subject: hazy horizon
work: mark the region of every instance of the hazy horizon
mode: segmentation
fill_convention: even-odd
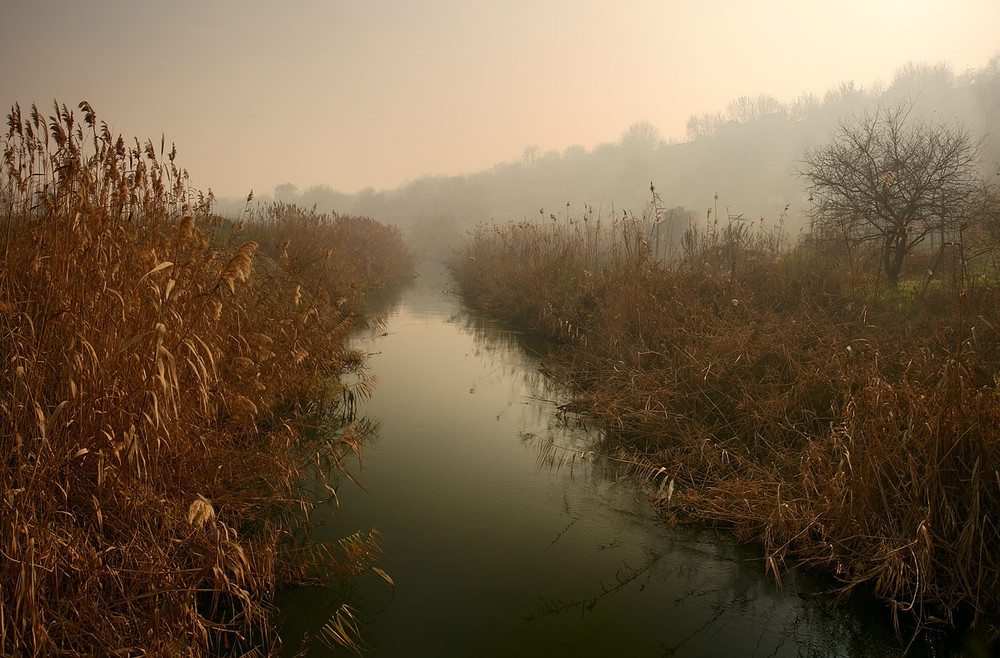
[[[984,66],[999,48],[994,29],[1000,22],[1000,3],[991,0],[851,2],[817,8],[787,1],[758,3],[706,2],[695,6],[661,2],[509,2],[486,6],[465,2],[389,3],[299,2],[285,4],[181,1],[167,5],[100,0],[88,3],[41,0],[30,3],[6,3],[0,49],[9,65],[2,96],[5,114],[15,102],[50,113],[53,98],[71,107],[87,99],[116,134],[174,142],[195,187],[233,198],[251,191],[270,195],[278,184],[323,185],[349,193],[365,188],[390,189],[425,176],[466,174],[518,159],[529,146],[542,152],[614,142],[635,121],[650,121],[667,140],[684,141],[688,117],[724,109],[736,97],[766,94],[788,103],[805,92],[820,96],[843,81],[865,86],[888,81],[906,64],[948,64],[956,73]]]

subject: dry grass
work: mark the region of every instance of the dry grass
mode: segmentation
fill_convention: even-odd
[[[330,254],[324,278],[307,278],[299,268],[261,256],[262,229],[249,239],[242,225],[224,222],[211,214],[211,197],[190,190],[173,148],[114,137],[85,102],[82,123],[63,105],[46,118],[33,106],[26,118],[16,106],[8,117],[0,192],[0,244],[5,262],[0,277],[0,438],[2,497],[0,504],[0,655],[268,653],[278,646],[269,603],[276,587],[338,572],[348,576],[371,570],[378,551],[378,535],[357,538],[350,551],[303,543],[314,491],[349,475],[348,460],[359,455],[368,433],[350,415],[353,397],[367,392],[367,381],[347,390],[339,376],[362,368],[361,359],[344,345],[369,281],[364,262],[378,242],[352,243],[346,252],[337,234],[300,225],[309,212],[276,207],[263,220],[271,232],[288,226],[291,237]],[[380,228],[364,219],[351,235]],[[401,246],[379,233],[389,252]]]
[[[322,298],[322,302],[344,310],[355,311],[365,308],[369,298],[411,276],[415,268],[415,261],[398,227],[381,224],[371,218],[319,213],[314,208],[307,210],[288,204],[277,202],[266,207],[264,214],[252,223],[253,233],[267,255],[303,281]]]
[[[1000,614],[1000,442],[1000,287],[987,275],[954,278],[944,287],[887,294],[863,271],[864,254],[843,255],[831,242],[806,241],[797,250],[785,250],[772,233],[731,225],[687,233],[682,254],[672,263],[655,262],[648,247],[650,221],[625,216],[600,227],[594,220],[482,227],[471,236],[452,268],[466,302],[545,333],[555,341],[547,371],[576,391],[570,408],[588,413],[607,429],[606,454],[652,484],[653,502],[673,521],[729,525],[741,540],[763,542],[769,569],[780,579],[782,561],[793,558],[838,575],[846,588],[871,587],[897,614],[915,623],[992,624]]]

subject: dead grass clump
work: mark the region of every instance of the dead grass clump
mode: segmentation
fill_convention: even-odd
[[[338,377],[361,366],[360,358],[344,347],[352,318],[303,286],[296,270],[262,259],[258,243],[211,213],[211,198],[188,189],[187,176],[163,142],[125,143],[82,102],[83,123],[64,105],[45,118],[34,105],[26,118],[16,105],[9,114],[0,187],[0,242],[5,264],[0,274],[0,351],[5,365],[0,374],[0,437],[2,496],[0,500],[0,654],[181,654],[267,652],[278,644],[269,606],[275,588],[323,569],[351,573],[366,561],[313,559],[296,547],[315,497],[307,492],[347,474],[347,458],[359,454],[367,435],[363,426],[350,421],[350,399],[367,391],[365,382],[347,390]],[[371,554],[377,553],[377,535],[364,540]]]

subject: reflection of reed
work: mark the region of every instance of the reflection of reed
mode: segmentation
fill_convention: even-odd
[[[552,541],[548,544],[544,550],[547,550],[558,543],[562,537],[574,527],[580,520],[580,516],[575,516],[563,529],[558,532]]]
[[[462,327],[472,336],[479,357],[495,367],[494,372],[500,376],[518,381],[530,392],[526,399],[545,404],[537,405],[538,419],[551,417],[552,410],[564,425],[569,425],[568,417],[562,411],[571,400],[571,393],[546,375],[541,360],[548,351],[550,342],[539,334],[515,330],[481,313],[463,309],[449,320]],[[581,414],[574,418],[577,426],[584,426],[585,421]]]
[[[529,623],[542,624],[544,620],[573,613],[597,623],[608,623],[622,606],[659,620],[661,632],[659,656],[718,655],[753,655],[894,656],[903,653],[899,642],[888,633],[874,632],[870,624],[876,611],[861,601],[855,611],[845,614],[834,595],[820,593],[828,583],[800,570],[790,571],[787,592],[776,591],[759,578],[759,551],[724,543],[710,532],[673,531],[656,548],[644,547],[638,564],[634,558],[622,557],[612,578],[599,580],[589,593],[573,597],[550,594],[538,595],[534,608],[523,617]]]
[[[590,462],[597,470],[599,476],[616,480],[627,478],[649,494],[655,504],[663,508],[668,508],[675,491],[676,482],[667,469],[641,457],[621,452],[609,452],[606,441],[589,442],[581,446],[571,446],[558,444],[550,437],[542,438],[533,433],[527,432],[521,434],[522,440],[537,450],[536,466],[540,469],[548,469],[556,474],[566,467],[573,474],[577,463]]]
[[[538,600],[537,612],[527,614],[525,619],[529,621],[573,611],[578,611],[584,616],[591,614],[599,601],[605,597],[619,592],[642,576],[646,576],[648,581],[650,571],[663,556],[657,553],[651,552],[647,554],[646,561],[638,567],[633,568],[623,559],[622,566],[615,574],[615,581],[613,585],[608,585],[602,582],[599,587],[601,591],[593,596],[576,599],[568,602],[557,598],[540,596]]]

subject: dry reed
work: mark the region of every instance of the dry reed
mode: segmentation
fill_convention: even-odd
[[[276,587],[339,573],[348,576],[371,571],[378,552],[378,534],[355,537],[350,548],[306,544],[308,511],[319,502],[312,492],[350,475],[349,460],[359,455],[367,436],[365,425],[351,419],[351,399],[368,391],[360,356],[344,347],[358,305],[329,303],[368,286],[358,262],[369,256],[344,249],[335,235],[295,234],[292,238],[329,252],[330,269],[349,272],[323,281],[304,279],[296,269],[262,255],[258,236],[211,214],[212,197],[192,190],[172,147],[117,138],[84,102],[81,122],[69,108],[55,104],[48,118],[33,105],[25,117],[16,105],[9,114],[0,182],[3,266],[0,272],[0,390],[0,483],[0,655],[267,654],[279,646],[270,603]],[[309,213],[286,208],[267,216],[273,227]],[[349,389],[340,382],[345,372],[361,372],[360,384]],[[380,234],[390,252],[402,249]]]
[[[687,231],[678,258],[668,263],[655,260],[648,245],[650,220],[628,216],[600,225],[594,219],[481,227],[471,235],[451,268],[467,303],[539,331],[555,341],[545,368],[576,393],[568,408],[590,414],[607,430],[603,452],[650,484],[653,501],[671,521],[728,525],[741,540],[764,543],[767,567],[779,580],[783,562],[790,557],[837,575],[845,589],[868,586],[891,605],[894,619],[924,624],[993,625],[1000,614],[1000,445],[997,433],[1000,422],[1000,287],[988,265],[976,279],[963,278],[933,294],[883,293],[859,266],[865,254],[844,255],[834,240],[813,236],[795,250],[784,249],[774,233],[732,225]]]

